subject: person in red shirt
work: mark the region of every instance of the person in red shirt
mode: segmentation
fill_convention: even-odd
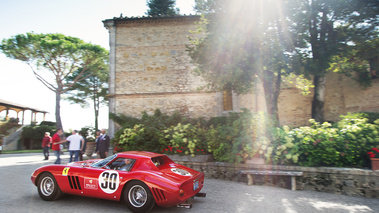
[[[45,132],[45,137],[43,139],[42,143],[42,147],[44,155],[44,160],[48,160],[49,156],[49,152],[51,141],[52,143],[52,137],[51,139],[50,134],[49,132]]]
[[[63,135],[63,131],[62,129],[58,129],[54,135],[53,134],[52,141],[52,149],[55,153],[57,157],[56,162],[55,160],[55,164],[60,164],[61,162],[60,155],[61,149],[60,150],[61,137],[62,133]]]

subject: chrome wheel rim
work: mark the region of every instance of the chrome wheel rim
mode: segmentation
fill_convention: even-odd
[[[138,208],[144,206],[147,200],[147,195],[146,191],[143,187],[139,185],[135,185],[129,190],[128,197],[130,202],[133,206]]]
[[[50,196],[54,191],[54,187],[55,187],[53,179],[50,177],[44,177],[41,182],[40,186],[40,190],[43,195],[46,196]]]

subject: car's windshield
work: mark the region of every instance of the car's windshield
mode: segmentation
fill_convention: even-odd
[[[91,167],[100,168],[98,167],[103,167],[109,163],[110,162],[117,157],[116,153],[115,155],[110,156],[104,159],[92,164]]]

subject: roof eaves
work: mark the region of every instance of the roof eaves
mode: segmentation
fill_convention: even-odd
[[[107,19],[102,22],[117,21],[127,21],[144,20],[157,20],[171,18],[181,19],[190,18],[198,18],[201,16],[197,15],[191,15],[193,14],[187,15],[172,15],[154,16],[142,16],[133,17],[135,16],[129,17],[123,17],[121,13],[120,17],[115,17],[112,19]]]
[[[45,113],[49,113],[47,111],[41,110],[34,108],[33,108],[26,106],[14,103],[0,99],[0,105],[7,107],[20,109],[25,110],[29,110],[37,112]]]

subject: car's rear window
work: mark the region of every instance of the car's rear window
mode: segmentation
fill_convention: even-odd
[[[154,157],[151,159],[152,161],[155,165],[155,166],[159,167],[157,166],[161,166],[165,164],[165,162],[163,158],[161,157]]]

